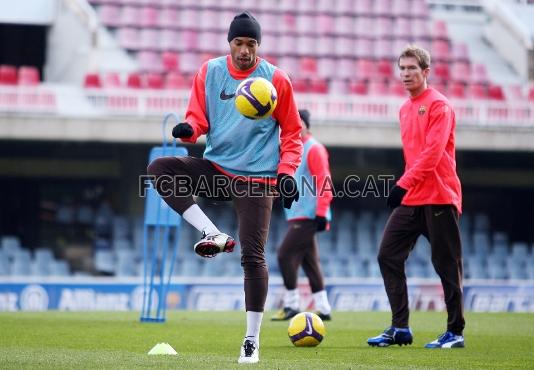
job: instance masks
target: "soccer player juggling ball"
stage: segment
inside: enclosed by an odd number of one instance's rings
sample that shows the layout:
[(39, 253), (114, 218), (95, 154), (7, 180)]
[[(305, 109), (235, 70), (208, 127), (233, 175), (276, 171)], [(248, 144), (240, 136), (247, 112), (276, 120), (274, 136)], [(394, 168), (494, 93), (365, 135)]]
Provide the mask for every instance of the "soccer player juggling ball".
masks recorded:
[[(221, 252), (232, 252), (235, 244), (234, 239), (219, 230), (197, 205), (190, 193), (202, 176), (211, 187), (221, 183), (220, 177), (228, 179), (239, 177), (240, 181), (228, 185), (229, 199), (233, 201), (239, 223), (239, 239), (241, 246), (241, 261), (244, 271), (244, 286), (247, 327), (238, 363), (253, 363), (259, 360), (259, 336), (268, 286), (268, 273), (264, 251), (268, 233), (273, 201), (271, 186), (276, 186), (285, 208), (290, 208), (293, 202), (298, 199), (298, 193), (293, 175), (301, 160), (302, 153), (301, 126), (290, 80), (284, 72), (256, 55), (261, 42), (261, 26), (248, 11), (235, 16), (230, 25), (227, 38), (231, 54), (206, 61), (195, 76), (185, 120), (174, 127), (171, 135), (188, 143), (195, 143), (200, 135), (206, 134), (206, 146), (203, 158), (185, 157), (166, 157), (154, 160), (148, 167), (148, 173), (155, 177), (154, 184), (163, 199), (190, 224), (204, 235), (194, 246), (195, 252), (204, 257), (212, 257)], [(240, 82), (249, 77), (262, 77), (272, 82), (278, 93), (278, 104), (272, 115), (267, 118), (253, 121), (242, 116), (234, 107), (234, 93)], [(176, 176), (187, 176), (191, 181), (189, 185), (174, 180)], [(175, 186), (179, 190), (177, 194), (171, 194)]]
[(384, 347), (394, 344), (412, 344), (413, 336), (408, 324), (409, 316), (405, 263), (412, 248), (421, 234), (430, 241), (432, 263), (441, 280), (448, 317), (446, 331), (435, 340), (425, 345), (426, 348), (449, 348), (464, 347), (463, 331), (465, 324), (463, 312), (463, 272), (462, 251), (459, 228), (459, 215), (462, 210), (461, 186), (456, 171), (455, 148), (455, 114), (447, 98), (432, 87), (426, 86), (430, 70), (430, 55), (425, 49), (410, 45), (401, 54), (398, 61), (401, 79), (410, 96), (400, 110), (400, 128), (405, 162), (405, 172), (392, 189), (387, 200), (387, 205), (393, 209), (385, 227), (378, 255), (378, 260), (392, 312), (392, 324), (381, 334), (368, 340), (368, 345)]

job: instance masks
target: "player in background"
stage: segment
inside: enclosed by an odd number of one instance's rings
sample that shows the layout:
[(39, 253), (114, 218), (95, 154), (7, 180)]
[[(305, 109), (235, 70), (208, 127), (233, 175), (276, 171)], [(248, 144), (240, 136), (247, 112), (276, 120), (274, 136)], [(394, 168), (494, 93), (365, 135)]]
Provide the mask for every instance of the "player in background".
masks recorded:
[[(331, 217), (330, 204), (333, 198), (328, 153), (325, 147), (314, 138), (309, 130), (310, 126), (310, 114), (308, 110), (299, 110), (299, 114), (303, 124), (302, 129), (302, 137), (304, 148), (302, 162), (295, 174), (297, 180), (300, 197), (299, 201), (293, 204), (293, 208), (285, 210), (285, 216), (289, 223), (288, 230), (284, 239), (278, 250), (278, 262), (286, 290), (283, 300), (283, 309), (271, 318), (275, 321), (288, 320), (300, 312), (299, 292), (297, 287), (298, 271), (301, 265), (308, 278), (318, 316), (324, 320), (331, 320), (331, 309), (325, 289), (323, 275), (321, 269), (316, 233), (328, 230)], [(305, 186), (304, 181), (315, 188)]]
[[(235, 16), (230, 25), (227, 39), (230, 47), (230, 55), (222, 56), (205, 62), (195, 76), (185, 120), (174, 127), (172, 135), (188, 143), (195, 143), (200, 135), (206, 134), (206, 146), (203, 158), (185, 157), (169, 157), (157, 159), (148, 166), (148, 173), (154, 176), (156, 189), (167, 203), (202, 234), (202, 238), (194, 246), (195, 252), (204, 257), (212, 257), (221, 252), (232, 252), (235, 244), (232, 237), (220, 231), (195, 202), (191, 194), (202, 177), (212, 190), (225, 179), (240, 178), (236, 186), (227, 186), (238, 218), (241, 261), (244, 271), (244, 286), (247, 326), (238, 363), (254, 363), (259, 361), (260, 330), (268, 286), (268, 272), (264, 251), (268, 233), (273, 201), (271, 186), (276, 186), (285, 207), (290, 208), (294, 200), (298, 199), (294, 174), (302, 156), (301, 126), (290, 80), (286, 73), (256, 55), (262, 38), (260, 25), (250, 13), (244, 12)], [(278, 92), (278, 104), (272, 116), (261, 120), (253, 121), (242, 116), (234, 107), (234, 93), (239, 83), (249, 77), (262, 77), (272, 82)], [(176, 176), (189, 179), (189, 184), (176, 180)]]
[(465, 324), (463, 310), (463, 271), (462, 250), (459, 227), (459, 215), (462, 210), (461, 184), (456, 172), (455, 147), (455, 114), (447, 98), (432, 87), (426, 86), (430, 70), (430, 55), (425, 49), (410, 45), (399, 55), (398, 64), (401, 79), (410, 96), (401, 108), (399, 118), (405, 164), (405, 172), (390, 192), (386, 203), (393, 210), (386, 224), (378, 254), (378, 260), (392, 312), (392, 324), (380, 335), (368, 339), (368, 345), (385, 347), (394, 344), (411, 344), (413, 339), (409, 323), (409, 310), (405, 268), (405, 263), (419, 236), (424, 235), (430, 242), (432, 263), (441, 280), (448, 316), (446, 332), (430, 343), (426, 344), (425, 348), (443, 348), (464, 347), (463, 331)]

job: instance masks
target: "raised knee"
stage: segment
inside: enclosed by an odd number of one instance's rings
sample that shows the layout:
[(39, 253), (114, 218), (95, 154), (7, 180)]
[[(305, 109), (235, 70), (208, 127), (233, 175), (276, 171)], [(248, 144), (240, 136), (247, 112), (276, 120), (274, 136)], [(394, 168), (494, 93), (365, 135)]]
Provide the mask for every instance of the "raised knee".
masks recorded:
[(164, 174), (164, 169), (165, 169), (168, 158), (162, 157), (161, 158), (157, 158), (152, 161), (147, 167), (147, 173), (148, 175), (157, 176)]

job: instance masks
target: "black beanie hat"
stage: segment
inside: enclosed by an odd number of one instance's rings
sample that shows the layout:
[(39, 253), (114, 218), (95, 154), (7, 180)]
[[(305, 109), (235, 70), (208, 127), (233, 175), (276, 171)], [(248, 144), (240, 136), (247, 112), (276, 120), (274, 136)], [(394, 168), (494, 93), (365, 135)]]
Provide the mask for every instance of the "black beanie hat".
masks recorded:
[(307, 129), (311, 128), (310, 127), (310, 112), (306, 109), (301, 109), (299, 110), (298, 110), (300, 117), (304, 122)]
[(247, 11), (240, 14), (236, 15), (230, 25), (228, 33), (228, 42), (231, 42), (234, 38), (239, 37), (248, 37), (256, 40), (260, 45), (261, 41), (261, 29), (260, 25), (254, 17)]

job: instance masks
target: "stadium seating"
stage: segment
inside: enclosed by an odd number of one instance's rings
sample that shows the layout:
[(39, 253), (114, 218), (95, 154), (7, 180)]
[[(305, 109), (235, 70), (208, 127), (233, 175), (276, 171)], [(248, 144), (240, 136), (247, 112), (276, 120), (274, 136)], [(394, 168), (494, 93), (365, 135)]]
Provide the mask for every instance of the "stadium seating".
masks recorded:
[[(365, 211), (356, 213), (351, 210), (337, 209), (331, 232), (317, 234), (325, 277), (354, 278), (381, 278), (376, 258), (382, 233), (388, 214)], [(461, 228), (464, 251), (464, 271), (466, 279), (516, 279), (521, 280), (534, 278), (534, 249), (525, 242), (510, 242), (507, 234), (499, 231), (490, 233), (490, 221), (487, 214), (479, 213), (474, 215), (464, 214), (461, 219)], [(94, 259), (94, 273), (124, 277), (142, 276), (144, 265), (142, 257), (143, 229), (141, 220), (131, 221), (123, 216), (113, 216), (110, 241), (96, 240)], [(18, 238), (4, 235), (0, 240), (0, 276), (18, 275), (39, 276), (67, 276), (72, 273), (67, 261), (56, 259), (49, 248), (37, 248), (31, 253), (20, 245)], [(177, 257), (173, 264), (173, 275), (193, 277), (204, 276), (242, 276), (239, 251), (213, 260), (202, 259), (195, 255), (191, 247), (198, 238), (200, 234), (189, 225), (183, 224), (180, 230)], [(406, 273), (409, 278), (438, 278), (431, 263), (431, 253), (428, 240), (421, 235), (411, 253), (406, 266)], [(287, 230), (287, 224), (281, 213), (275, 212), (272, 219), (266, 253), (269, 269), (272, 276), (279, 275), (276, 252)], [(237, 227), (232, 207), (207, 208), (207, 216), (220, 221), (219, 227), (237, 236)]]
[[(378, 1), (356, 0), (340, 0), (333, 3), (318, 1), (313, 4), (302, 1), (276, 3), (245, 1), (230, 3), (211, 1), (196, 2), (170, 1), (143, 2), (123, 0), (109, 2), (90, 0), (102, 22), (116, 35), (119, 44), (139, 62), (139, 73), (163, 73), (162, 80), (172, 82), (155, 85), (143, 84), (142, 88), (188, 89), (191, 83), (189, 76), (195, 73), (201, 62), (211, 56), (227, 52), (226, 40), (223, 36), (234, 13), (244, 8), (252, 9), (262, 25), (264, 35), (260, 55), (277, 62), (294, 80), (295, 90), (300, 93), (346, 93), (360, 95), (388, 95), (399, 96), (404, 92), (393, 69), (399, 51), (408, 43), (414, 42), (431, 50), (435, 65), (434, 86), (456, 99), (481, 99), (506, 100), (502, 87), (490, 81), (485, 65), (471, 62), (468, 48), (465, 43), (451, 43), (446, 21), (431, 19), (427, 2), (423, 0)], [(85, 87), (96, 88), (106, 86), (93, 81), (94, 77), (92, 73), (86, 77)], [(371, 72), (357, 67), (362, 60), (378, 70)], [(347, 84), (346, 79), (361, 81), (353, 85)], [(139, 87), (126, 83), (125, 87)]]

